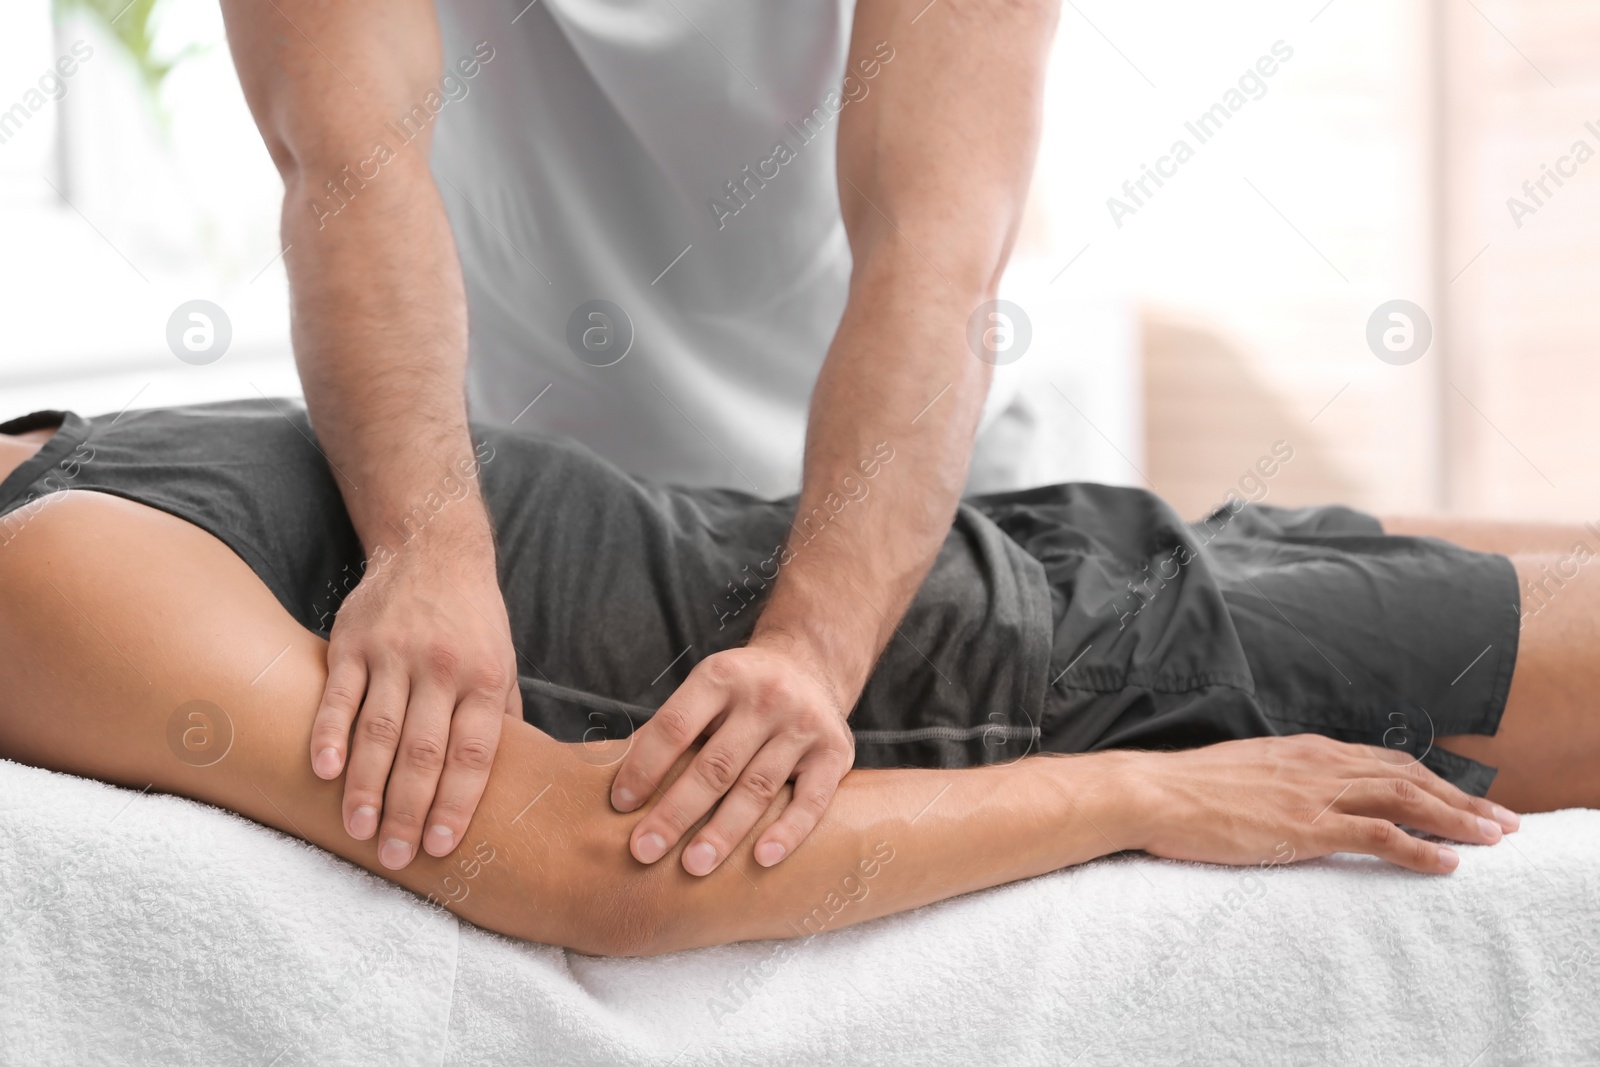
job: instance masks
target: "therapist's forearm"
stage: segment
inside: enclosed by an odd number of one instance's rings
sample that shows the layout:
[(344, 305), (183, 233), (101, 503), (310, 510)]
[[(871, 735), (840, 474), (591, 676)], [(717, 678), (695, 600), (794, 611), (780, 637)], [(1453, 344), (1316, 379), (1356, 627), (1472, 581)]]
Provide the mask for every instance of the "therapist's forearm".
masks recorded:
[(954, 298), (938, 276), (890, 249), (857, 266), (850, 300), (811, 401), (803, 488), (787, 544), (789, 556), (754, 632), (751, 643), (801, 644), (829, 669), (844, 708), (849, 709), (947, 537), (966, 477), (971, 450), (991, 368), (965, 349), (965, 311), (987, 298), (980, 289)]
[[(404, 518), (445, 480), (459, 475), (457, 464), (472, 455), (464, 394), (467, 318), (463, 284), (448, 220), (427, 166), (425, 148), (410, 147), (334, 217), (319, 218), (306, 204), (327, 199), (322, 172), (339, 173), (331, 160), (324, 166), (303, 165), (287, 174), (283, 232), (291, 289), (294, 350), (318, 440), (333, 465), (353, 522), (367, 549), (406, 540)], [(448, 541), (455, 549), (491, 551), (489, 524), (482, 506), (447, 508), (429, 521), (430, 541)]]
[(324, 781), (344, 774), (344, 830), (355, 839), (377, 841), (385, 865), (404, 868), (421, 848), (440, 856), (453, 848), (471, 820), (503, 718), (519, 711), (514, 650), (496, 571), (492, 529), (479, 492), (478, 457), (469, 438), (464, 389), (467, 332), (464, 288), (446, 214), (429, 168), (430, 137), (446, 91), (440, 34), (432, 0), (222, 0), (222, 10), (244, 97), (286, 186), (283, 224), (294, 349), (317, 438), (366, 553), (360, 574), (344, 574), (320, 625), (332, 618), (327, 683), (304, 758)]
[[(932, 8), (919, 0), (858, 0), (847, 69), (852, 100), (841, 112), (839, 131), (839, 196), (855, 262), (849, 299), (811, 401), (803, 485), (789, 552), (751, 641), (802, 648), (831, 677), (841, 706), (849, 709), (944, 542), (962, 490), (993, 367), (968, 348), (967, 321), (995, 293), (1021, 219), (1037, 144), (1045, 70), (1057, 12), (1054, 0), (1018, 0), (1007, 4), (952, 0)], [(880, 446), (894, 456), (867, 482), (859, 464), (875, 457)], [(837, 512), (820, 535), (805, 519)]]

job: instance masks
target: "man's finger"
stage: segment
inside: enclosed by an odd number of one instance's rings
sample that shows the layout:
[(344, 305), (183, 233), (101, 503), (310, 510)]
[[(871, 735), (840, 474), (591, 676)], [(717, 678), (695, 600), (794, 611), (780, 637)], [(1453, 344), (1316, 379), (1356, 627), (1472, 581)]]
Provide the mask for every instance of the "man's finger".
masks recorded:
[(343, 813), (346, 830), (356, 840), (368, 840), (377, 830), (383, 805), (383, 794), (400, 737), (409, 691), (409, 681), (405, 674), (390, 667), (373, 669), (354, 729), (346, 774)]
[(1492, 844), (1500, 840), (1504, 833), (1499, 824), (1470, 810), (1453, 806), (1407, 777), (1389, 777), (1358, 780), (1347, 789), (1340, 799), (1339, 808), (1344, 813), (1385, 819), (1428, 833), (1467, 843)]
[(835, 757), (819, 755), (801, 760), (792, 796), (782, 815), (761, 836), (754, 848), (754, 858), (762, 867), (771, 867), (792, 853), (811, 833), (834, 796), (844, 771)]
[(385, 795), (382, 826), (379, 832), (378, 859), (387, 869), (403, 869), (414, 857), (423, 831), (423, 823), (436, 794), (450, 740), (451, 720), (455, 705), (455, 690), (440, 679), (426, 677), (414, 681)]
[(447, 855), (461, 841), (482, 796), (499, 741), (507, 704), (495, 691), (480, 690), (469, 694), (456, 708), (451, 720), (448, 747), (437, 790), (422, 839), (423, 850), (436, 857)]
[(1417, 760), (1413, 759), (1397, 762), (1394, 758), (1394, 750), (1376, 746), (1362, 746), (1369, 749), (1388, 773), (1410, 780), (1452, 806), (1470, 811), (1476, 816), (1489, 819), (1499, 824), (1502, 830), (1508, 832), (1516, 830), (1520, 823), (1519, 817), (1500, 805), (1468, 793), (1435, 773)]
[(1339, 851), (1374, 855), (1404, 868), (1421, 873), (1438, 874), (1452, 872), (1459, 864), (1459, 854), (1447, 846), (1418, 839), (1407, 834), (1391, 821), (1342, 814), (1329, 817), (1328, 852)]
[(685, 833), (703, 818), (733, 785), (752, 758), (768, 740), (768, 732), (751, 717), (732, 719), (716, 732), (656, 805), (633, 830), (631, 848), (634, 855), (642, 863), (653, 863), (675, 846)]
[(330, 648), (329, 674), (314, 721), (311, 735), (310, 752), (314, 772), (326, 781), (336, 778), (344, 768), (351, 727), (357, 716), (367, 686), (367, 671), (363, 660), (355, 655), (332, 656)]
[(699, 737), (708, 725), (725, 708), (727, 696), (725, 686), (697, 668), (647, 722), (634, 732), (631, 746), (613, 781), (611, 796), (613, 806), (620, 812), (633, 811), (651, 797), (676, 761)]
[(781, 739), (774, 739), (761, 748), (717, 807), (716, 813), (685, 850), (682, 859), (685, 870), (694, 875), (705, 875), (714, 870), (751, 831), (766, 812), (804, 754), (803, 745)]

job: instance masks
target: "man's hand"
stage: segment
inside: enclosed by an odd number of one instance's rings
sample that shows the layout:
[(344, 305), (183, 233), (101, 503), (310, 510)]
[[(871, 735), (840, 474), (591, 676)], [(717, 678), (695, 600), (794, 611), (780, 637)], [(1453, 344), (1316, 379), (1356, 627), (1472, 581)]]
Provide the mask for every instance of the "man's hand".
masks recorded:
[(854, 741), (838, 698), (823, 669), (795, 648), (753, 644), (717, 653), (702, 661), (655, 715), (634, 734), (634, 743), (612, 784), (612, 804), (621, 812), (633, 811), (650, 798), (678, 757), (703, 734), (712, 734), (696, 758), (633, 831), (630, 850), (641, 863), (654, 863), (715, 806), (718, 810), (683, 852), (682, 865), (693, 876), (711, 873), (750, 832), (784, 784), (794, 777), (795, 791), (782, 815), (762, 834), (753, 851), (757, 863), (770, 867), (792, 853), (811, 832), (854, 760)]
[(444, 72), (440, 31), (432, 0), (272, 0), (223, 0), (222, 9), (245, 97), (284, 183), (283, 228), (295, 356), (317, 440), (338, 480), (352, 523), (376, 562), (341, 610), (331, 635), (328, 683), (310, 745), (314, 770), (325, 779), (339, 775), (354, 731), (344, 802), (344, 826), (358, 840), (380, 833), (379, 859), (393, 870), (409, 864), (419, 842), (436, 857), (458, 843), (478, 802), (497, 745), (503, 713), (521, 710), (505, 609), (496, 581), (492, 537), (480, 498), (456, 500), (397, 556), (381, 559), (375, 548), (394, 537), (409, 509), (466, 471), (455, 458), (473, 455), (464, 390), (468, 329), (464, 284), (449, 222), (429, 164), (433, 124), (427, 123), (383, 163), (382, 177), (358, 175), (394, 115), (408, 113), (437, 89)]
[(1340, 852), (1370, 854), (1419, 873), (1448, 873), (1457, 867), (1460, 856), (1450, 847), (1409, 835), (1401, 826), (1460, 842), (1488, 846), (1519, 826), (1519, 817), (1499, 805), (1467, 794), (1403, 753), (1385, 748), (1343, 743), (1316, 734), (1235, 741), (1179, 752), (1142, 752), (1119, 754), (1131, 762), (1134, 802), (1126, 806), (1132, 825), (1121, 843), (1166, 858), (1237, 865), (1286, 863)]
[(460, 842), (482, 795), (498, 744), (504, 715), (520, 715), (520, 695), (506, 611), (496, 580), (492, 547), (465, 552), (444, 539), (403, 550), (369, 571), (341, 608), (331, 633), (328, 682), (312, 728), (311, 753), (315, 773), (331, 780), (345, 767), (347, 743), (351, 746), (343, 807), (344, 827), (358, 841), (380, 834), (379, 859), (389, 869), (403, 868), (414, 858), (419, 841), (431, 856), (445, 856)]
[[(753, 855), (768, 868), (793, 852), (812, 830), (854, 758), (853, 739), (844, 721), (937, 557), (957, 510), (993, 367), (967, 346), (971, 315), (993, 298), (1024, 209), (1038, 133), (1049, 41), (1056, 19), (1055, 2), (947, 4), (929, 11), (921, 0), (859, 0), (846, 65), (852, 99), (837, 130), (839, 197), (853, 262), (848, 299), (811, 397), (801, 487), (794, 513), (795, 544), (760, 613), (749, 646), (708, 657), (643, 728), (613, 783), (613, 805), (629, 812), (651, 797), (674, 760), (708, 729), (713, 735), (685, 773), (633, 830), (630, 850), (640, 862), (654, 863), (716, 805), (716, 812), (683, 852), (682, 865), (690, 874), (709, 874), (754, 826), (772, 798), (792, 776), (795, 792), (780, 818), (761, 833)], [(894, 474), (876, 473), (893, 456)]]

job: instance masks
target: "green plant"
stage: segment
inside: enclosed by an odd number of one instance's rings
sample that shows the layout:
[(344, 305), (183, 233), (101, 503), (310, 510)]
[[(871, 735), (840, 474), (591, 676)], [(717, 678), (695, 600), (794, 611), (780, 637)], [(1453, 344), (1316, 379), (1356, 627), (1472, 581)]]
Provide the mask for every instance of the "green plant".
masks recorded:
[(171, 56), (158, 55), (155, 45), (164, 0), (52, 0), (54, 17), (61, 22), (75, 12), (86, 13), (100, 21), (132, 61), (143, 85), (153, 104), (157, 101), (162, 82), (182, 61), (205, 50), (202, 46), (191, 44)]

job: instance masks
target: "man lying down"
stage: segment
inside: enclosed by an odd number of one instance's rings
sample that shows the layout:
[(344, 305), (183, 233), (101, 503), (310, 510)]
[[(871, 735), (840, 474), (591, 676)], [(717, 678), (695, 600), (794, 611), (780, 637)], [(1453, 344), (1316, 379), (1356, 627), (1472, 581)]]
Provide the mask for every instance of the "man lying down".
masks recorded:
[[(666, 857), (641, 864), (635, 837), (664, 801), (619, 815), (607, 798), (629, 734), (698, 663), (742, 642), (766, 581), (894, 471), (885, 446), (836, 514), (793, 517), (793, 501), (641, 484), (570, 443), (477, 428), (475, 446), (384, 545), (362, 552), (305, 415), (293, 401), (253, 401), (96, 417), (40, 411), (0, 426), (0, 757), (212, 803), (320, 846), (498, 932), (596, 954), (634, 955), (813, 931), (820, 906), (830, 929), (1123, 851), (1243, 866), (1357, 851), (1432, 875), (1455, 870), (1459, 855), (1440, 840), (1493, 845), (1525, 812), (1600, 803), (1600, 718), (1589, 711), (1600, 669), (1591, 653), (1600, 607), (1595, 580), (1566, 566), (1588, 535), (1576, 528), (1380, 521), (1344, 508), (1229, 507), (1192, 526), (1144, 490), (1073, 484), (972, 499), (961, 507), (938, 561), (851, 716), (858, 758), (814, 832), (780, 865), (754, 863), (751, 843), (782, 807), (789, 786), (725, 800), (762, 805), (756, 832), (721, 845), (711, 874), (690, 875), (680, 858), (707, 826), (683, 826)], [(374, 567), (428, 533), (429, 517), (480, 494), (492, 517), (521, 676), (525, 721), (506, 721), (475, 816), (451, 852), (391, 870), (347, 830), (340, 780), (319, 779), (308, 762), (312, 723), (326, 679), (326, 633), (368, 555)], [(400, 734), (396, 766), (490, 761)], [(844, 907), (839, 886), (871, 886)]]

